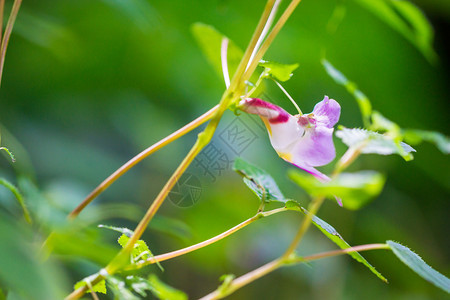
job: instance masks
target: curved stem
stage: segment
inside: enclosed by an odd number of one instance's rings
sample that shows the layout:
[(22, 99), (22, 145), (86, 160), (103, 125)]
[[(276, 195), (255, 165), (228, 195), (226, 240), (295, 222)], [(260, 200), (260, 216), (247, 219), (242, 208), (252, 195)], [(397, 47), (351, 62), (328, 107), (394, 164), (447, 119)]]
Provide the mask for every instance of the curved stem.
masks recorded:
[(278, 209), (271, 210), (266, 212), (258, 213), (254, 216), (237, 225), (226, 231), (220, 234), (202, 242), (193, 245), (185, 248), (163, 254), (152, 257), (143, 262), (128, 267), (124, 270), (130, 270), (139, 269), (145, 266), (170, 259), (189, 253), (207, 246), (216, 242), (229, 236), (250, 224), (260, 219), (280, 212), (289, 210), (283, 207)]
[(267, 37), (267, 38), (263, 43), (248, 67), (243, 77), (244, 81), (248, 80), (251, 76), (256, 67), (270, 46), (277, 35), (297, 6), (302, 0), (292, 0)]
[(279, 6), (281, 2), (281, 0), (276, 0), (264, 27), (259, 37), (251, 55), (248, 63), (245, 70), (247, 70), (254, 58), (260, 46), (267, 34), (272, 24)]
[(291, 264), (302, 263), (320, 259), (323, 258), (341, 255), (356, 252), (371, 250), (386, 249), (390, 249), (387, 244), (368, 244), (366, 245), (362, 245), (349, 248), (330, 251), (320, 253), (304, 257), (294, 258), (283, 258), (281, 257), (270, 262), (244, 275), (233, 280), (225, 290), (217, 290), (201, 298), (200, 300), (206, 300), (219, 299), (223, 298), (244, 286), (270, 273), (283, 266)]
[[(163, 188), (148, 210), (130, 238), (127, 244), (106, 267), (105, 270), (108, 274), (112, 274), (124, 267), (127, 263), (129, 254), (133, 248), (135, 243), (143, 233), (148, 224), (165, 199), (167, 195), (177, 180), (183, 173), (201, 149), (209, 143), (213, 135), (224, 112), (230, 104), (238, 100), (245, 87), (245, 70), (250, 57), (260, 35), (274, 5), (274, 0), (268, 0), (259, 22), (242, 59), (239, 64), (236, 72), (231, 81), (230, 86), (224, 93), (217, 109), (214, 113), (213, 117), (203, 132), (199, 134), (198, 138), (195, 144), (183, 161)], [(87, 290), (86, 285), (70, 294), (66, 299), (77, 299), (83, 295)], [(252, 62), (246, 71), (252, 74), (257, 65)], [(264, 42), (267, 48), (271, 43)], [(101, 276), (99, 275), (94, 279), (96, 280)]]
[(69, 219), (73, 219), (91, 202), (121, 176), (141, 161), (150, 155), (199, 126), (210, 119), (220, 107), (217, 105), (207, 112), (193, 121), (178, 130), (146, 149), (128, 161), (107, 178), (88, 195), (68, 216)]
[[(388, 250), (390, 249), (389, 245), (385, 244), (381, 244), (379, 243), (377, 244), (373, 244), (361, 245), (348, 248), (344, 249), (335, 250), (324, 252), (303, 257), (304, 258), (299, 258), (297, 262), (307, 262), (324, 258), (341, 255), (356, 252), (358, 252), (370, 250), (375, 250), (384, 249)], [(294, 263), (297, 261), (291, 261)]]
[[(7, 48), (14, 24), (19, 11), (22, 0), (15, 0), (12, 7), (11, 11), (5, 30), (3, 38), (1, 43), (0, 54), (0, 86), (1, 84), (2, 77), (4, 65), (6, 53)], [(2, 11), (3, 9), (3, 4), (2, 6)]]
[(284, 264), (281, 258), (278, 258), (244, 275), (233, 280), (227, 288), (223, 291), (218, 289), (211, 293), (199, 299), (200, 300), (205, 300), (220, 299), (225, 297), (233, 293), (233, 292), (250, 283), (277, 269)]
[(0, 0), (0, 41), (3, 33), (3, 24), (4, 12), (4, 8), (5, 0)]
[(313, 217), (317, 212), (325, 199), (325, 197), (316, 197), (311, 203), (308, 208), (309, 213), (306, 216), (306, 217), (303, 221), (296, 235), (292, 241), (288, 248), (282, 256), (284, 258), (288, 258), (294, 252), (304, 235), (308, 229), (312, 222)]

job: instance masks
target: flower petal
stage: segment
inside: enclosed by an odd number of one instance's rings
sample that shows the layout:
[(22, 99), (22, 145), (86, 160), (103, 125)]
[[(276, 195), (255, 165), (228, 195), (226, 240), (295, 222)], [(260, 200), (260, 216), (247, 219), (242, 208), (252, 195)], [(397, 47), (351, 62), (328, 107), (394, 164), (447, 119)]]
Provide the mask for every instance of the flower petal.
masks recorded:
[(333, 99), (329, 99), (326, 95), (323, 100), (315, 105), (312, 113), (318, 124), (331, 128), (338, 122), (340, 116), (340, 112), (341, 108), (337, 101)]
[(305, 135), (297, 141), (291, 150), (292, 161), (295, 165), (303, 162), (310, 166), (316, 167), (325, 165), (331, 162), (335, 157), (335, 149), (332, 137), (333, 129), (322, 126), (315, 126), (307, 129)]
[(297, 119), (280, 107), (268, 102), (255, 98), (253, 99), (249, 98), (241, 101), (241, 108), (246, 112), (259, 115), (263, 121), (269, 133), (270, 140), (273, 148), (279, 153), (288, 152), (296, 140), (304, 134), (304, 129), (297, 124)]
[(303, 162), (300, 162), (300, 164), (295, 163), (284, 158), (282, 159), (284, 159), (293, 165), (311, 174), (321, 181), (323, 182), (327, 182), (331, 180), (328, 176), (322, 173), (313, 167), (307, 165)]

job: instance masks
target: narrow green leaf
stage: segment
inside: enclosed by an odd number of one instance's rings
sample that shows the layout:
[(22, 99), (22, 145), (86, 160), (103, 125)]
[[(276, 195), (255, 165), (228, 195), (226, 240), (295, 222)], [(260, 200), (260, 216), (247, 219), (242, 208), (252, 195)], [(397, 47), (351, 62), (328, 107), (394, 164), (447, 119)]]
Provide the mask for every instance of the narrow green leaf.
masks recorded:
[(409, 129), (404, 131), (404, 137), (405, 141), (414, 145), (420, 144), (422, 141), (426, 141), (435, 144), (438, 149), (445, 154), (450, 154), (450, 138), (438, 132), (429, 131), (421, 130), (415, 130)]
[(433, 63), (437, 61), (437, 56), (432, 47), (434, 31), (431, 25), (421, 10), (409, 1), (399, 0), (380, 0), (376, 1), (370, 0), (355, 0), (370, 11), (414, 45), (425, 57), (429, 62)]
[(299, 64), (284, 64), (276, 62), (266, 61), (262, 61), (258, 64), (265, 68), (264, 74), (267, 76), (271, 76), (275, 79), (283, 82), (288, 80), (292, 77), (293, 73), (294, 70), (298, 68)]
[(159, 280), (157, 276), (153, 274), (151, 274), (148, 279), (149, 283), (151, 284), (152, 288), (151, 292), (158, 298), (164, 300), (184, 300), (188, 299), (186, 294), (185, 293), (170, 286), (166, 284)]
[(127, 228), (122, 227), (118, 227), (107, 225), (106, 225), (101, 224), (97, 226), (100, 228), (103, 228), (108, 229), (119, 232), (127, 236), (127, 237), (131, 237), (133, 235), (133, 231)]
[(384, 185), (385, 177), (378, 172), (370, 171), (362, 171), (354, 173), (342, 173), (337, 177), (328, 182), (320, 182), (316, 180), (314, 176), (295, 170), (290, 170), (288, 175), (292, 180), (306, 191), (312, 196), (324, 196), (331, 199), (340, 198), (345, 208), (353, 210), (359, 209), (365, 205), (374, 198), (379, 195)]
[[(90, 283), (97, 275), (98, 274), (93, 274), (83, 279), (75, 284), (74, 287), (75, 290), (84, 286), (88, 286), (89, 288)], [(95, 292), (106, 294), (106, 287), (105, 280), (102, 280), (96, 284), (93, 287), (92, 285), (92, 290), (91, 289), (88, 289), (88, 292), (92, 292), (93, 289), (94, 293)], [(88, 283), (89, 281), (89, 285)]]
[(0, 150), (4, 150), (9, 156), (11, 158), (12, 162), (15, 162), (15, 158), (13, 154), (8, 148), (4, 147), (0, 147)]
[(238, 157), (235, 161), (233, 168), (236, 172), (242, 176), (245, 184), (260, 198), (263, 203), (268, 202), (276, 201), (277, 202), (286, 202), (286, 200), (276, 183), (274, 179), (265, 171), (249, 163), (243, 159)]
[(217, 289), (220, 295), (225, 296), (227, 295), (227, 292), (229, 287), (231, 283), (235, 278), (235, 275), (233, 274), (225, 274), (221, 276), (219, 280), (223, 282), (222, 283)]
[(340, 138), (348, 147), (356, 147), (361, 153), (370, 154), (368, 153), (383, 155), (397, 154), (401, 156), (407, 161), (412, 159), (412, 155), (411, 152), (416, 152), (412, 147), (396, 138), (391, 137), (387, 134), (382, 134), (372, 131), (356, 128), (348, 129), (350, 128), (341, 127), (336, 133), (336, 136)]
[[(204, 54), (209, 62), (220, 77), (222, 77), (221, 48), (222, 40), (228, 37), (219, 32), (212, 26), (201, 23), (194, 23), (191, 28), (192, 33)], [(243, 55), (243, 51), (239, 48), (229, 39), (227, 55), (228, 67), (230, 78), (232, 78)]]
[[(342, 237), (336, 230), (336, 229), (329, 224), (318, 217), (313, 215), (312, 220), (313, 224), (328, 238), (338, 246), (342, 249), (346, 249), (351, 247)], [(372, 266), (362, 255), (357, 252), (350, 252), (347, 254), (370, 269), (370, 271), (383, 281), (387, 283), (387, 279)], [(285, 207), (292, 210), (299, 211), (306, 215), (309, 214), (306, 209), (302, 207), (296, 202), (292, 200), (288, 200)]]
[(405, 264), (423, 278), (428, 281), (450, 294), (450, 279), (440, 273), (432, 268), (418, 255), (408, 248), (400, 244), (393, 241), (387, 241), (387, 243), (393, 251), (396, 256)]
[(0, 179), (0, 185), (3, 185), (13, 193), (23, 211), (24, 217), (27, 222), (31, 224), (32, 222), (31, 216), (26, 205), (23, 197), (19, 190), (11, 183), (5, 179), (1, 178)]
[(366, 95), (358, 89), (356, 84), (348, 80), (345, 75), (338, 70), (327, 60), (323, 59), (322, 63), (328, 75), (335, 80), (336, 83), (345, 87), (350, 94), (355, 98), (359, 107), (365, 127), (370, 127), (370, 117), (372, 113), (372, 106), (370, 101)]

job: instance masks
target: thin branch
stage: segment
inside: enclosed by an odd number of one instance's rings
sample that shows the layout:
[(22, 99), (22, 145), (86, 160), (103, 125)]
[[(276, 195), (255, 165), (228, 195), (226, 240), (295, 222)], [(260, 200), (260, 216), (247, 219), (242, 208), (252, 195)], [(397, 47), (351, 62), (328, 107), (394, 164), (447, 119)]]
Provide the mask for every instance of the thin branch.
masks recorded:
[(297, 262), (307, 262), (324, 258), (341, 255), (355, 252), (368, 251), (366, 250), (390, 249), (389, 245), (385, 244), (381, 244), (380, 243), (376, 244), (373, 244), (361, 245), (348, 248), (324, 252), (312, 255), (299, 258)]
[(217, 105), (204, 114), (188, 124), (151, 146), (140, 153), (123, 165), (107, 178), (88, 195), (68, 216), (69, 219), (73, 219), (91, 202), (114, 182), (120, 177), (141, 161), (150, 155), (199, 126), (210, 119), (218, 109), (218, 105)]
[(0, 0), (0, 41), (3, 33), (3, 24), (4, 12), (4, 8), (5, 0)]
[(225, 290), (220, 290), (218, 289), (200, 299), (201, 300), (206, 300), (221, 299), (234, 292), (240, 288), (270, 273), (283, 266), (298, 263), (303, 263), (323, 258), (341, 255), (356, 252), (371, 250), (386, 249), (390, 249), (387, 244), (369, 244), (365, 245), (362, 245), (349, 248), (330, 251), (320, 253), (304, 257), (297, 257), (284, 259), (281, 257), (270, 262), (244, 275), (233, 280)]
[(0, 52), (0, 86), (1, 84), (2, 76), (3, 72), (6, 53), (7, 48), (12, 30), (21, 4), (22, 0), (15, 0), (6, 26), (4, 35), (1, 43)]
[(291, 255), (295, 250), (306, 232), (311, 224), (313, 216), (316, 214), (325, 199), (325, 197), (320, 196), (322, 197), (316, 197), (311, 203), (308, 208), (309, 213), (305, 215), (307, 216), (306, 217), (303, 221), (296, 235), (291, 243), (288, 248), (282, 256), (285, 259), (291, 256)]
[(237, 225), (226, 231), (214, 237), (204, 241), (188, 247), (174, 251), (152, 257), (142, 262), (135, 265), (125, 268), (125, 270), (132, 270), (141, 268), (148, 265), (167, 260), (186, 254), (207, 246), (216, 242), (229, 236), (250, 224), (260, 219), (280, 212), (289, 210), (283, 207), (278, 209), (271, 210), (267, 212), (258, 213), (254, 216)]
[(252, 74), (259, 62), (261, 60), (271, 44), (293, 12), (298, 5), (302, 0), (292, 0), (269, 34), (266, 39), (263, 43), (248, 67), (243, 77), (244, 81), (248, 80)]
[(225, 297), (233, 293), (233, 292), (250, 283), (277, 269), (284, 264), (280, 257), (244, 275), (233, 280), (228, 287), (224, 290), (220, 290), (218, 289), (207, 295), (199, 299), (201, 300), (205, 300), (220, 299)]
[(253, 60), (259, 48), (266, 36), (269, 30), (273, 23), (273, 21), (278, 10), (278, 8), (281, 2), (281, 0), (276, 0), (276, 1), (268, 18), (261, 34), (255, 46), (251, 55), (248, 63), (245, 70), (249, 69), (250, 64)]

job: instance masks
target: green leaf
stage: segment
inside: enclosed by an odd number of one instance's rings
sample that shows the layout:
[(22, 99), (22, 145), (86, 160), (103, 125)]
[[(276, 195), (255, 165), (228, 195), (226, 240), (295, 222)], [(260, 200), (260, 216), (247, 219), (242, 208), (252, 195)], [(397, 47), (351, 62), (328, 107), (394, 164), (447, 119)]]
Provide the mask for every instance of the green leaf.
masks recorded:
[[(312, 221), (315, 226), (327, 237), (338, 246), (342, 249), (346, 249), (351, 247), (342, 237), (332, 226), (316, 216), (312, 216)], [(379, 278), (383, 281), (387, 283), (387, 279), (372, 266), (362, 255), (357, 252), (349, 252), (348, 254), (353, 258), (367, 267)], [(285, 207), (292, 210), (299, 211), (306, 215), (308, 214), (307, 210), (302, 207), (296, 202), (292, 200), (288, 200)]]
[(335, 82), (345, 87), (350, 94), (355, 98), (360, 109), (363, 120), (365, 127), (370, 127), (370, 117), (372, 113), (372, 106), (370, 101), (366, 95), (358, 89), (356, 84), (350, 81), (338, 70), (327, 60), (323, 59), (322, 63), (325, 69), (329, 76), (333, 78)]
[(288, 80), (292, 77), (293, 73), (294, 70), (298, 68), (299, 64), (284, 64), (276, 62), (266, 61), (262, 61), (258, 64), (265, 68), (264, 73), (267, 76), (271, 76), (277, 80), (281, 81), (283, 82)]
[(152, 287), (152, 288), (151, 292), (158, 298), (164, 300), (184, 300), (188, 299), (186, 294), (185, 293), (170, 286), (166, 284), (159, 280), (157, 276), (153, 274), (151, 274), (148, 279), (149, 282)]
[(126, 283), (131, 289), (132, 290), (138, 294), (143, 297), (146, 297), (147, 295), (146, 291), (151, 291), (153, 288), (149, 281), (148, 280), (138, 276), (127, 276), (126, 279)]
[(107, 225), (105, 225), (101, 224), (97, 226), (100, 228), (103, 228), (108, 229), (119, 232), (127, 236), (127, 237), (131, 237), (132, 236), (134, 232), (131, 230), (127, 228), (122, 227), (118, 227)]
[(274, 179), (265, 171), (249, 163), (243, 159), (238, 157), (235, 161), (233, 168), (236, 172), (242, 176), (245, 184), (260, 198), (263, 203), (275, 201), (280, 202), (286, 202), (286, 200), (276, 183)]
[(106, 280), (107, 280), (108, 286), (114, 295), (114, 299), (117, 300), (139, 300), (140, 298), (135, 295), (131, 290), (131, 289), (122, 278), (114, 276), (108, 276)]
[[(194, 23), (191, 28), (192, 33), (204, 54), (209, 62), (220, 77), (222, 77), (223, 71), (222, 72), (221, 54), (221, 50), (222, 40), (228, 37), (220, 33), (212, 26), (201, 23)], [(239, 48), (229, 39), (227, 55), (228, 67), (230, 78), (233, 76), (243, 55), (243, 51)]]
[(379, 195), (384, 185), (385, 177), (379, 173), (374, 171), (362, 171), (354, 173), (342, 173), (336, 178), (328, 182), (319, 182), (314, 176), (295, 170), (290, 170), (288, 174), (291, 179), (311, 195), (315, 197), (322, 196), (333, 199), (337, 197), (341, 199), (344, 207), (353, 210), (359, 209), (365, 205), (374, 198)]
[(23, 211), (24, 217), (27, 222), (31, 224), (32, 223), (31, 216), (26, 205), (22, 195), (18, 189), (11, 183), (5, 179), (1, 178), (0, 179), (0, 185), (2, 185), (11, 191), (14, 195)]
[(348, 147), (356, 147), (361, 153), (370, 154), (368, 153), (383, 155), (397, 154), (401, 156), (407, 161), (413, 158), (411, 152), (416, 152), (412, 147), (396, 138), (393, 138), (386, 134), (382, 134), (372, 131), (356, 128), (348, 129), (350, 128), (341, 127), (336, 133), (336, 136), (340, 138)]
[(438, 149), (445, 154), (450, 154), (450, 138), (438, 132), (429, 131), (421, 130), (415, 130), (409, 129), (404, 131), (404, 137), (405, 141), (414, 145), (420, 144), (422, 141), (426, 141), (435, 144)]
[(440, 273), (432, 268), (425, 262), (421, 258), (421, 257), (412, 251), (408, 248), (400, 244), (393, 241), (387, 241), (387, 243), (390, 247), (394, 253), (400, 260), (414, 271), (423, 278), (428, 281), (450, 294), (450, 279)]
[(378, 111), (374, 111), (372, 114), (371, 118), (372, 120), (372, 124), (369, 129), (373, 131), (378, 131), (389, 132), (389, 134), (394, 136), (396, 137), (400, 137), (401, 131), (401, 130), (400, 126), (385, 117), (380, 113)]
[[(98, 274), (96, 273), (85, 278), (75, 284), (74, 287), (75, 290), (84, 286), (88, 286), (89, 288), (90, 283)], [(105, 280), (102, 280), (93, 286), (92, 287), (92, 291), (91, 289), (88, 289), (88, 292), (92, 292), (93, 289), (94, 293), (95, 292), (106, 294), (106, 287)], [(89, 281), (89, 285), (88, 283)]]
[[(124, 279), (117, 276), (108, 276), (107, 279), (108, 285), (111, 289), (115, 297), (114, 299), (121, 300), (137, 300), (147, 296), (147, 291), (150, 291), (153, 295), (159, 299), (168, 300), (184, 300), (188, 298), (184, 293), (165, 284), (158, 279), (156, 275), (152, 274), (147, 279), (137, 276), (128, 276)], [(136, 294), (142, 296), (138, 297)]]
[[(147, 260), (154, 256), (148, 247), (144, 240), (138, 240), (135, 244), (131, 254), (132, 254), (132, 258), (133, 262), (134, 263)], [(124, 248), (128, 242), (130, 238), (126, 234), (122, 234), (118, 239), (118, 243)], [(161, 271), (165, 271), (164, 270), (160, 263), (156, 261), (156, 263), (161, 270)]]
[(8, 148), (4, 147), (0, 147), (0, 150), (4, 150), (9, 156), (11, 158), (12, 162), (15, 162), (15, 158), (13, 154), (12, 153)]
[(380, 0), (376, 1), (370, 0), (355, 0), (370, 11), (409, 41), (432, 63), (436, 62), (437, 56), (432, 47), (434, 33), (431, 25), (422, 11), (409, 1), (397, 0)]
[(228, 289), (231, 283), (235, 278), (235, 275), (233, 274), (225, 274), (220, 277), (220, 281), (222, 281), (222, 284), (218, 287), (218, 291), (221, 296), (226, 296), (228, 293)]

